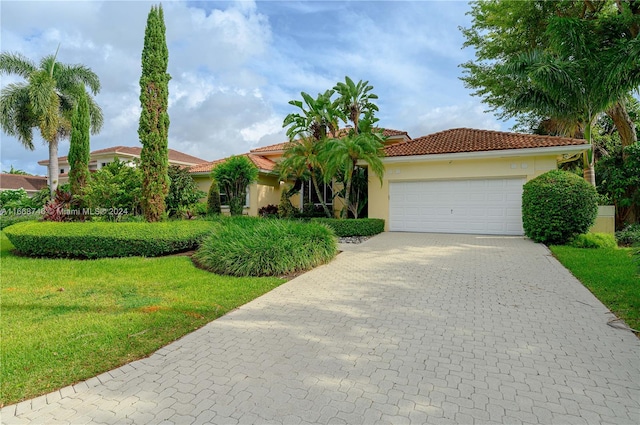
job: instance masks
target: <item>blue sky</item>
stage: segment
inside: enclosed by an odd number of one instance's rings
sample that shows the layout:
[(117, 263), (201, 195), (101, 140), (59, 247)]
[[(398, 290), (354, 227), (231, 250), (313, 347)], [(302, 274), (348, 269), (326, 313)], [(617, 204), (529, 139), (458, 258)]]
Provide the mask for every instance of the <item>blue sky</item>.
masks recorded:
[[(300, 98), (301, 90), (313, 95), (331, 88), (347, 75), (355, 80), (368, 80), (378, 97), (380, 126), (408, 131), (412, 138), (455, 127), (508, 130), (511, 125), (495, 118), (461, 82), (459, 64), (473, 58), (473, 49), (462, 49), (463, 39), (458, 27), (470, 25), (467, 1), (193, 1), (164, 1), (163, 5), (169, 50), (170, 96), (170, 113), (169, 147), (209, 160), (246, 152), (252, 148), (285, 141), (282, 119), (294, 109), (287, 101)], [(153, 1), (4, 1), (0, 2), (1, 50), (21, 53), (34, 61), (54, 52), (60, 43), (59, 62), (86, 64), (101, 78), (102, 88), (96, 99), (103, 109), (105, 121), (102, 131), (91, 138), (91, 150), (119, 145), (139, 146), (138, 136), (140, 59), (147, 16)], [(37, 131), (36, 151), (28, 151), (16, 140), (2, 133), (0, 165), (6, 171), (10, 166), (43, 176), (47, 171), (36, 162), (49, 156)], [(20, 80), (14, 77), (2, 76), (1, 86)], [(61, 156), (68, 153), (68, 141), (62, 141), (59, 152)]]

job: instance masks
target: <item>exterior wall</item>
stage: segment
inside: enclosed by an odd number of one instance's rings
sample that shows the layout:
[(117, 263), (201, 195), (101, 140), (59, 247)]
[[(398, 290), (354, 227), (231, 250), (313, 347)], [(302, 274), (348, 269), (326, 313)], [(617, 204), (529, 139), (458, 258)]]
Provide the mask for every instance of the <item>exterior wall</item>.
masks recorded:
[(382, 188), (376, 175), (369, 176), (369, 184), (368, 217), (373, 218), (380, 218), (385, 220), (385, 231), (388, 231), (389, 207), (389, 182), (428, 180), (474, 179), (491, 178), (524, 177), (528, 181), (537, 176), (557, 167), (557, 159), (555, 155), (546, 155), (548, 156), (471, 159), (460, 159), (399, 163), (385, 163), (385, 172)]
[(605, 233), (615, 235), (615, 206), (598, 206), (598, 215), (594, 224), (589, 231), (591, 233)]
[[(249, 206), (244, 208), (244, 215), (257, 216), (259, 208), (271, 204), (278, 205), (281, 192), (281, 185), (277, 176), (271, 175), (260, 174), (257, 182), (249, 185)], [(211, 179), (208, 174), (200, 175), (192, 175), (199, 189), (208, 194), (211, 183)], [(229, 207), (222, 207), (223, 214), (229, 214)], [(201, 201), (207, 201), (205, 196)]]

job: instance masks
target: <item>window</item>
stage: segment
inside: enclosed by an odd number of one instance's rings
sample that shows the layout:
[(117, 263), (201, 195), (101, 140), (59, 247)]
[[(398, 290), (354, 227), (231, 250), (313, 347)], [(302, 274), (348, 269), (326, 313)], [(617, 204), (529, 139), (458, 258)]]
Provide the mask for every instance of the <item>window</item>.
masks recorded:
[(60, 174), (64, 174), (64, 169), (62, 168), (60, 168), (59, 171)]
[(101, 165), (101, 167), (104, 167), (108, 164), (106, 162), (102, 162)]
[[(321, 206), (321, 201), (319, 196), (316, 192), (311, 180), (300, 182), (300, 193), (301, 207), (308, 203), (312, 203), (317, 206)], [(327, 184), (320, 182), (318, 182), (319, 189), (321, 193), (322, 198), (327, 206), (333, 206), (333, 191), (331, 183)]]
[[(229, 206), (226, 193), (220, 192), (220, 203), (222, 207), (229, 207)], [(244, 207), (249, 207), (249, 187), (247, 187)]]

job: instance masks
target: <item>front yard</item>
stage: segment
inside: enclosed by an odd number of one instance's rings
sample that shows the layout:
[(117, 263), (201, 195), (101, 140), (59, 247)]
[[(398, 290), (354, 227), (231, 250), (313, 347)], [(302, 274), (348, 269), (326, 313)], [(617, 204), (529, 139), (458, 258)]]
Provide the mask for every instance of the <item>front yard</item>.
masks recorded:
[(94, 376), (144, 356), (282, 284), (283, 278), (240, 278), (215, 275), (194, 267), (189, 257), (175, 256), (156, 258), (131, 257), (94, 260), (38, 259), (15, 256), (11, 251), (12, 245), (0, 231), (0, 278), (2, 326), (0, 347), (1, 359), (1, 382), (0, 405), (12, 404)]

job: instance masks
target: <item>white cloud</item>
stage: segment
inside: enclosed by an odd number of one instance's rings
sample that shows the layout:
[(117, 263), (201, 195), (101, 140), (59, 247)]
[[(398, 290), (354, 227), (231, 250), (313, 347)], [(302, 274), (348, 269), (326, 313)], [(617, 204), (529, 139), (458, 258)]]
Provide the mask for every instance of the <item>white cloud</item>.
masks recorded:
[[(457, 78), (460, 74), (457, 65), (470, 57), (471, 52), (461, 50), (462, 40), (457, 27), (468, 23), (466, 2), (260, 2), (240, 1), (195, 2), (173, 1), (163, 3), (169, 51), (170, 95), (170, 147), (209, 160), (245, 152), (255, 147), (285, 141), (282, 118), (294, 109), (287, 102), (300, 98), (301, 90), (314, 95), (332, 87), (346, 76), (370, 81), (378, 95), (380, 125), (408, 131), (413, 138), (449, 127), (500, 128), (500, 124), (473, 99)], [(63, 63), (83, 63), (100, 76), (102, 89), (96, 100), (103, 109), (105, 120), (102, 133), (91, 137), (92, 150), (117, 145), (138, 145), (140, 59), (147, 16), (154, 1), (117, 1), (31, 2), (2, 0), (1, 33), (3, 51), (17, 51), (37, 62), (42, 56), (53, 54), (60, 43), (58, 58)], [(15, 139), (2, 134), (1, 164), (43, 174), (45, 170), (35, 163), (49, 155), (38, 137), (35, 152), (26, 151)], [(12, 76), (2, 76), (2, 86), (20, 80)], [(67, 155), (68, 141), (60, 145), (60, 155)]]

